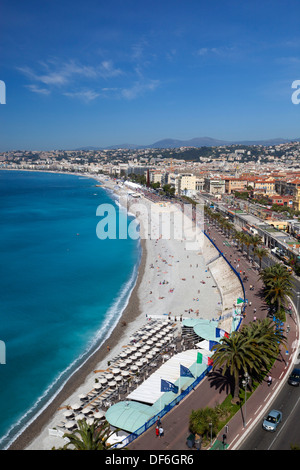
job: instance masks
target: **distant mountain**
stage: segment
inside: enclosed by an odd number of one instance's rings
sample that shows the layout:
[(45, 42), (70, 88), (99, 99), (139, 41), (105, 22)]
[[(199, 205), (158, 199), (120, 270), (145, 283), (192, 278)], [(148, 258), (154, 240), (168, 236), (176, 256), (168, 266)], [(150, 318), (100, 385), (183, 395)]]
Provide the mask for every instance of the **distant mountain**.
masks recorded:
[(185, 140), (167, 139), (161, 140), (149, 146), (149, 148), (172, 148), (187, 147), (220, 146), (225, 145), (229, 145), (228, 141), (218, 140), (213, 138), (207, 137), (201, 137), (199, 138), (194, 138), (189, 140)]
[(107, 147), (94, 147), (88, 146), (75, 149), (76, 151), (85, 150), (100, 150), (133, 149), (145, 149), (149, 148), (156, 149), (165, 149), (185, 147), (205, 147), (203, 146), (212, 147), (217, 146), (240, 145), (258, 145), (269, 146), (276, 145), (298, 141), (299, 143), (300, 138), (291, 139), (277, 138), (266, 140), (227, 141), (216, 139), (209, 137), (200, 137), (187, 140), (182, 140), (167, 138), (148, 145), (124, 144), (115, 145)]

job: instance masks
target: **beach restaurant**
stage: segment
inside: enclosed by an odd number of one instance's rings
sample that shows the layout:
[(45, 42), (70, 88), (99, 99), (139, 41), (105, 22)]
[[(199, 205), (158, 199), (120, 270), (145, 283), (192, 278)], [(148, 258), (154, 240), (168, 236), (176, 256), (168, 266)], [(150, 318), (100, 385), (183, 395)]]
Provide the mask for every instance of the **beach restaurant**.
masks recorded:
[[(174, 399), (178, 397), (178, 401), (198, 384), (211, 368), (210, 356), (213, 354), (212, 348), (214, 344), (219, 342), (222, 336), (219, 321), (212, 321), (200, 319), (188, 319), (183, 321), (183, 326), (193, 327), (199, 337), (199, 341), (194, 349), (186, 350), (174, 355), (164, 363), (149, 377), (127, 396), (127, 400), (118, 402), (109, 408), (106, 413), (106, 419), (111, 425), (128, 433), (132, 440), (154, 424), (156, 415), (162, 416), (173, 407)], [(232, 319), (230, 333), (238, 326), (240, 318)], [(162, 387), (162, 380), (172, 385), (167, 392)], [(129, 444), (126, 439), (120, 446)]]

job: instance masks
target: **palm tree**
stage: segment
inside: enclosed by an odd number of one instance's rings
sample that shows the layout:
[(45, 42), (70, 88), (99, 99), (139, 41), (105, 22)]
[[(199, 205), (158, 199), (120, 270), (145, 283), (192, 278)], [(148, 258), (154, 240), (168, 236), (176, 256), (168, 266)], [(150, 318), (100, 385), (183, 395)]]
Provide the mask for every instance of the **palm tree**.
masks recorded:
[(78, 420), (78, 429), (71, 433), (65, 433), (63, 437), (69, 439), (69, 442), (63, 447), (63, 451), (67, 449), (71, 446), (76, 450), (108, 450), (111, 446), (107, 441), (111, 435), (116, 431), (110, 431), (110, 426), (108, 422), (103, 422), (105, 423), (99, 425), (99, 420), (94, 421), (92, 425), (87, 424), (86, 420)]
[(262, 238), (258, 235), (257, 234), (252, 236), (252, 242), (253, 250), (259, 246), (257, 245), (261, 245), (262, 243)]
[(265, 374), (269, 369), (273, 361), (278, 355), (280, 345), (286, 343), (286, 337), (281, 333), (275, 329), (275, 324), (270, 319), (266, 318), (256, 322), (252, 322), (244, 326), (240, 332), (245, 337), (245, 341), (249, 342), (250, 347), (259, 350), (259, 362), (261, 369), (253, 369), (249, 372), (253, 378), (255, 373), (258, 377)]
[(233, 332), (229, 338), (223, 337), (219, 344), (214, 347), (214, 353), (212, 357), (214, 371), (217, 367), (221, 367), (223, 376), (228, 371), (234, 380), (234, 384), (233, 401), (236, 402), (239, 398), (239, 388), (240, 376), (251, 370), (257, 370), (260, 366), (260, 356), (258, 348), (252, 348), (250, 342), (245, 340), (245, 337), (238, 332)]
[(238, 243), (238, 248), (240, 248), (240, 242), (242, 246), (242, 252), (243, 250), (243, 243), (244, 235), (246, 235), (242, 232), (236, 231), (235, 237)]
[(287, 271), (284, 265), (278, 263), (274, 265), (266, 268), (265, 268), (260, 275), (261, 279), (263, 280), (264, 286), (264, 294), (266, 301), (270, 304), (275, 306), (276, 316), (280, 318), (282, 314), (284, 307), (287, 301), (287, 297), (291, 295), (292, 291), (292, 285), (293, 285), (291, 273)]
[(253, 253), (259, 258), (260, 269), (261, 269), (262, 259), (268, 255), (268, 251), (265, 248), (261, 247), (254, 247)]
[(252, 237), (249, 235), (245, 234), (243, 241), (247, 248), (247, 256), (249, 259), (249, 250), (252, 243)]
[(241, 247), (242, 249), (242, 253), (244, 250), (244, 245), (246, 245), (246, 247), (249, 240), (249, 234), (248, 236), (245, 232), (241, 232), (241, 233), (239, 237), (239, 238), (241, 242), (242, 247)]

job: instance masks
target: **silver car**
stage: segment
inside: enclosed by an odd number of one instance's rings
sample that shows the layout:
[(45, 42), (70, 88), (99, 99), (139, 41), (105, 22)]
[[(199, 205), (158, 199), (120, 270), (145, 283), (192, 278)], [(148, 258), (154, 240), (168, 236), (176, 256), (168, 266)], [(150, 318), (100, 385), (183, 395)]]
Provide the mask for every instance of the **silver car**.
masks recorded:
[(268, 431), (275, 432), (277, 428), (277, 427), (282, 420), (282, 414), (280, 411), (276, 410), (271, 410), (273, 411), (270, 411), (267, 417), (265, 417), (262, 425), (263, 429), (264, 429)]

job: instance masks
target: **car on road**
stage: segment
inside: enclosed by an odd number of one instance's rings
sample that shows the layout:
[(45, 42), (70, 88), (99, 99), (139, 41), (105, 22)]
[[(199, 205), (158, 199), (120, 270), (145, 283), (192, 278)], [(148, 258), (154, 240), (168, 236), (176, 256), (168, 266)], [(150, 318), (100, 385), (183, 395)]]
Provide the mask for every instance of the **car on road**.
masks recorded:
[(300, 369), (295, 368), (292, 372), (290, 376), (289, 375), (288, 384), (289, 384), (293, 386), (299, 386), (300, 382)]
[(262, 425), (263, 429), (264, 429), (268, 431), (275, 432), (279, 424), (282, 420), (282, 413), (279, 411), (274, 409), (270, 411), (267, 417), (265, 417)]

